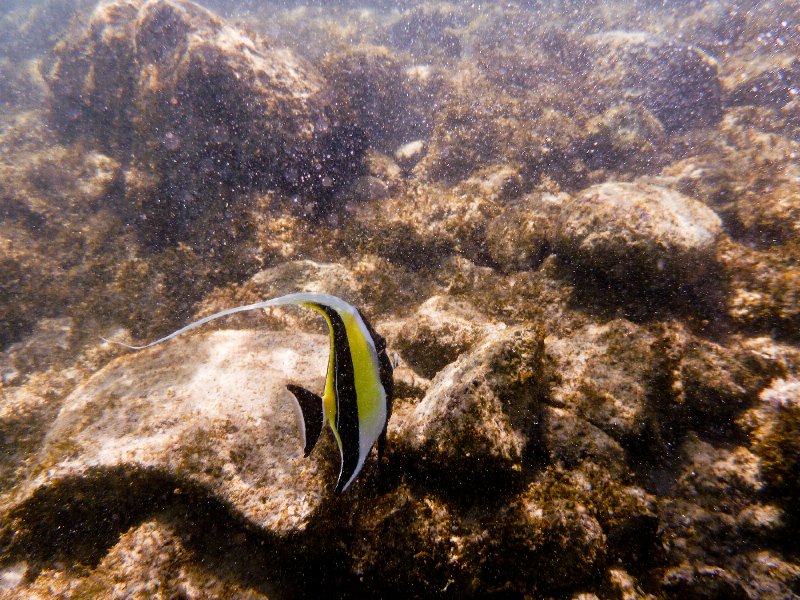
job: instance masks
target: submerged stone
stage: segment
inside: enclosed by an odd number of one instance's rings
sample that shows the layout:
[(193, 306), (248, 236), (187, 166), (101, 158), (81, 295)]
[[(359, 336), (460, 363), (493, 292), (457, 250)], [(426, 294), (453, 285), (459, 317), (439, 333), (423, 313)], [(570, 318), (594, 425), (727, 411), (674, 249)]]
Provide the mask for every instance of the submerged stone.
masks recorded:
[(652, 348), (656, 338), (642, 328), (625, 320), (614, 320), (602, 325), (591, 324), (577, 331), (572, 336), (547, 340), (547, 354), (553, 365), (557, 380), (552, 392), (552, 401), (592, 424), (619, 442), (629, 442), (643, 434), (648, 424), (648, 385), (654, 358)]
[(707, 276), (714, 263), (715, 244), (722, 231), (722, 223), (718, 216), (703, 204), (676, 191), (648, 184), (607, 182), (586, 189), (578, 195), (563, 201), (555, 235), (556, 250), (585, 268), (597, 272), (610, 279), (630, 283), (633, 287), (656, 288), (675, 283), (697, 283)]
[[(60, 521), (58, 510), (46, 511), (42, 506), (82, 502), (100, 512), (118, 504), (121, 512), (127, 504), (117, 495), (128, 486), (132, 500), (141, 497), (137, 510), (147, 511), (147, 501), (157, 480), (172, 488), (190, 487), (217, 499), (254, 527), (280, 535), (304, 530), (333, 488), (336, 466), (325, 458), (325, 444), (306, 460), (303, 456), (294, 405), (285, 385), (291, 381), (316, 390), (323, 387), (328, 344), (325, 337), (299, 333), (220, 331), (205, 335), (182, 338), (147, 351), (126, 355), (106, 366), (67, 397), (36, 459), (32, 476), (3, 499), (3, 512), (14, 516), (15, 531), (38, 530), (37, 522), (59, 527), (70, 525)], [(97, 489), (93, 497), (73, 497), (76, 489)]]
[(347, 182), (359, 171), (363, 152), (357, 133), (334, 114), (327, 84), (312, 65), (289, 51), (233, 26), (189, 0), (106, 0), (96, 8), (85, 32), (58, 45), (49, 78), (52, 95), (51, 116), (66, 137), (87, 137), (130, 167), (126, 198), (133, 215), (147, 217), (146, 227), (173, 241), (182, 237), (183, 230), (208, 210), (222, 211), (230, 188), (245, 190), (273, 186), (292, 191), (315, 191), (322, 194)]
[(593, 67), (591, 71), (600, 86), (600, 95), (637, 102), (652, 112), (663, 124), (667, 132), (714, 124), (721, 117), (721, 85), (718, 78), (716, 62), (699, 48), (647, 32), (635, 31), (609, 31), (587, 36), (585, 42), (591, 50)]
[(528, 443), (536, 431), (542, 382), (543, 337), (539, 331), (512, 327), (492, 332), (470, 352), (464, 354), (437, 374), (424, 398), (416, 405), (396, 414), (390, 426), (390, 439), (402, 447), (407, 461), (412, 457), (415, 464), (454, 475), (463, 474), (474, 476), (521, 470)]

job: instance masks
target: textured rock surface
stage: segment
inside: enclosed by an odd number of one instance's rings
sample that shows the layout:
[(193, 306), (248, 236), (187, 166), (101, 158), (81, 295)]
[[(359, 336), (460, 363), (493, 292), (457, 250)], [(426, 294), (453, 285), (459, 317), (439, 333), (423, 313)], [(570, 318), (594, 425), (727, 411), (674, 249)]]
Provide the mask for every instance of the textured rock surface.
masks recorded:
[(480, 475), (480, 471), (505, 470), (520, 471), (528, 444), (535, 434), (542, 373), (543, 340), (540, 332), (521, 329), (500, 329), (491, 333), (474, 349), (446, 367), (437, 374), (425, 396), (418, 404), (398, 413), (393, 422), (392, 435), (409, 454), (416, 455), (423, 466), (436, 469), (444, 465), (458, 473)]
[(355, 139), (341, 133), (344, 124), (335, 119), (326, 97), (326, 83), (311, 65), (286, 50), (238, 30), (189, 0), (111, 0), (98, 5), (84, 34), (59, 45), (50, 77), (53, 100), (50, 112), (60, 129), (70, 135), (91, 136), (101, 147), (132, 167), (127, 174), (127, 200), (133, 213), (143, 212), (156, 230), (152, 238), (180, 239), (181, 230), (209, 210), (220, 210), (229, 199), (220, 184), (233, 184), (244, 189), (273, 185), (290, 190), (333, 190), (349, 172), (357, 171), (363, 150)]
[[(47, 518), (36, 512), (40, 502), (72, 502), (65, 492), (83, 478), (107, 483), (109, 496), (91, 499), (100, 506), (113, 504), (119, 481), (158, 478), (174, 481), (176, 485), (202, 486), (256, 527), (283, 534), (304, 528), (330, 490), (335, 466), (326, 464), (321, 450), (311, 459), (303, 460), (294, 407), (284, 385), (290, 381), (320, 389), (324, 381), (326, 340), (323, 336), (223, 331), (201, 337), (187, 338), (152, 350), (119, 358), (77, 389), (65, 401), (35, 462), (33, 477), (3, 504), (21, 523)], [(146, 497), (146, 483), (138, 492)]]
[(483, 323), (485, 317), (472, 306), (463, 302), (455, 302), (445, 296), (435, 296), (422, 303), (415, 314), (403, 321), (391, 325), (385, 331), (392, 346), (411, 367), (423, 377), (430, 379), (447, 365), (453, 362), (463, 353), (469, 350), (487, 334), (497, 324)]
[(800, 463), (800, 383), (797, 379), (785, 380), (779, 379), (761, 393), (759, 404), (742, 416), (742, 424), (751, 433), (753, 441), (753, 451), (759, 456), (764, 479), (790, 511), (797, 512), (796, 502), (800, 496), (800, 485), (796, 476)]
[(546, 351), (553, 364), (557, 379), (552, 395), (554, 403), (571, 410), (618, 441), (628, 441), (643, 434), (648, 424), (648, 389), (653, 360), (652, 347), (655, 339), (632, 323), (620, 319), (603, 325), (590, 325), (567, 338), (548, 340)]
[(609, 182), (588, 188), (575, 197), (565, 200), (562, 206), (556, 234), (556, 249), (587, 268), (595, 270), (614, 280), (642, 280), (641, 284), (657, 287), (666, 281), (697, 282), (707, 275), (714, 259), (714, 243), (722, 231), (722, 223), (714, 212), (698, 202), (675, 191), (650, 185)]
[(663, 124), (668, 131), (714, 124), (721, 115), (721, 86), (717, 76), (717, 67), (714, 61), (700, 49), (644, 32), (611, 31), (588, 36), (584, 39), (594, 53), (592, 71), (602, 77), (607, 90), (624, 98), (636, 101), (651, 111)]

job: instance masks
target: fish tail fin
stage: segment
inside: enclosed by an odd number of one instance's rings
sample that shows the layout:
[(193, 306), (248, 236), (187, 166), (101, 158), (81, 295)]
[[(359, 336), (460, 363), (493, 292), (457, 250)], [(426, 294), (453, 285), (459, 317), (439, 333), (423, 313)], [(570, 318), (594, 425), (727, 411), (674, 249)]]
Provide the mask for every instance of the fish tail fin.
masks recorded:
[(316, 394), (300, 386), (289, 383), (286, 387), (294, 396), (300, 415), (301, 431), (304, 448), (304, 454), (307, 458), (315, 445), (320, 435), (322, 429), (324, 417), (322, 403), (322, 398)]

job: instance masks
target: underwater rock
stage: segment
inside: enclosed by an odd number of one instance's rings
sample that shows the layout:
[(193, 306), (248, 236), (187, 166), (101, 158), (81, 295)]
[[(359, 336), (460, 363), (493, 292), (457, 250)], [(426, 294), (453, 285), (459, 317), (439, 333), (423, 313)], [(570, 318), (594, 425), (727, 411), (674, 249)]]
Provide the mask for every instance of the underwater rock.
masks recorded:
[(425, 62), (430, 62), (435, 59), (451, 59), (460, 57), (462, 46), (459, 32), (470, 22), (466, 6), (443, 2), (434, 4), (424, 3), (403, 12), (392, 22), (388, 30), (389, 40), (393, 46), (406, 51)]
[(19, 64), (13, 63), (9, 60), (0, 56), (0, 81), (5, 82), (0, 91), (0, 110), (17, 107), (26, 109), (41, 106), (47, 93), (47, 87), (41, 75), (39, 61), (35, 60), (29, 60)]
[(640, 173), (655, 169), (665, 160), (663, 155), (666, 144), (666, 137), (663, 125), (650, 111), (643, 107), (628, 103), (621, 103), (610, 108), (601, 115), (589, 119), (586, 124), (586, 162), (590, 169), (615, 169), (623, 171)]
[(545, 19), (541, 15), (542, 7), (534, 11), (525, 9), (518, 5), (509, 3), (495, 6), (474, 20), (465, 33), (465, 52), (470, 63), (474, 63), (485, 77), (501, 88), (519, 98), (532, 92), (549, 106), (562, 108), (569, 104), (573, 107), (579, 106), (585, 99), (583, 93), (568, 94), (558, 93), (566, 88), (583, 91), (582, 85), (589, 72), (590, 62), (587, 58), (587, 49), (582, 36), (572, 31), (572, 24), (558, 22), (556, 14), (551, 12)]
[[(299, 333), (220, 331), (205, 335), (182, 338), (144, 352), (127, 355), (112, 362), (71, 393), (49, 431), (44, 446), (34, 461), (33, 474), (3, 499), (3, 510), (17, 538), (36, 537), (42, 529), (90, 525), (59, 522), (65, 518), (56, 506), (73, 506), (77, 512), (118, 508), (121, 520), (128, 517), (120, 492), (140, 511), (146, 509), (150, 497), (175, 488), (187, 487), (214, 498), (252, 526), (280, 535), (305, 529), (323, 500), (332, 493), (335, 476), (332, 456), (319, 459), (334, 447), (326, 443), (310, 458), (304, 460), (293, 402), (284, 384), (291, 382), (322, 388), (328, 344), (326, 337)], [(89, 498), (74, 494), (83, 487), (99, 490)]]
[[(76, 581), (70, 586), (73, 597), (123, 597), (132, 599), (161, 598), (241, 597), (256, 600), (266, 600), (267, 596), (232, 582), (204, 567), (202, 560), (198, 560), (195, 549), (189, 547), (172, 525), (158, 520), (149, 520), (132, 528), (124, 533), (98, 564), (91, 569), (84, 579)], [(48, 576), (40, 576), (29, 591), (45, 590), (50, 581)]]
[(3, 276), (0, 282), (0, 349), (26, 335), (41, 317), (63, 316), (64, 307), (83, 294), (81, 282), (90, 271), (96, 278), (102, 262), (111, 261), (116, 251), (97, 241), (114, 225), (107, 208), (115, 199), (115, 185), (120, 175), (120, 164), (106, 155), (80, 148), (67, 148), (58, 143), (40, 111), (18, 112), (0, 121), (0, 264)]
[(432, 268), (443, 263), (454, 252), (480, 262), (485, 260), (486, 249), (485, 228), (487, 223), (500, 213), (500, 202), (518, 183), (518, 172), (513, 169), (501, 167), (495, 170), (487, 170), (453, 188), (432, 184), (417, 184), (375, 206), (355, 206), (350, 212), (350, 220), (344, 224), (346, 230), (345, 237), (360, 245), (366, 244), (367, 248), (393, 263), (415, 269)]
[(744, 573), (744, 577), (750, 598), (756, 598), (768, 600), (778, 600), (795, 597), (800, 586), (800, 565), (796, 560), (793, 562), (787, 559), (777, 552), (768, 550), (755, 550), (741, 555), (739, 562), (740, 570)]
[(550, 252), (552, 241), (555, 237), (555, 226), (561, 214), (561, 207), (570, 199), (566, 193), (555, 194), (544, 192), (534, 192), (508, 202), (504, 211), (487, 225), (486, 244), (491, 259), (505, 272), (538, 268)]
[(410, 82), (403, 64), (387, 47), (361, 46), (331, 56), (321, 65), (320, 71), (330, 84), (333, 103), (341, 113), (343, 119), (347, 119), (363, 133), (369, 146), (383, 152), (391, 152), (401, 144), (427, 133), (419, 130), (410, 105), (411, 97)]
[(717, 123), (721, 115), (721, 85), (717, 75), (717, 64), (699, 48), (644, 32), (610, 31), (587, 36), (584, 40), (590, 49), (592, 58), (591, 72), (598, 86), (599, 96), (612, 102), (624, 100), (641, 104), (659, 119), (668, 133)]
[(774, 377), (784, 376), (787, 365), (770, 349), (761, 348), (757, 340), (731, 338), (724, 344), (710, 341), (693, 335), (680, 325), (673, 323), (665, 331), (658, 345), (662, 368), (667, 369), (658, 375), (663, 378), (662, 389), (654, 397), (660, 411), (674, 415), (683, 412), (683, 417), (695, 431), (712, 433), (730, 427), (734, 419), (753, 402)]
[(724, 222), (726, 231), (734, 240), (753, 248), (770, 248), (800, 239), (800, 229), (797, 224), (800, 213), (800, 188), (796, 155), (797, 150), (793, 132), (773, 109), (764, 107), (743, 106), (728, 108), (716, 131), (697, 132), (697, 138), (691, 141), (690, 156), (672, 163), (665, 168), (659, 177), (651, 179), (652, 183), (672, 188), (701, 201), (717, 212)]
[(738, 211), (739, 225), (744, 229), (755, 234), (751, 237), (758, 239), (768, 246), (775, 246), (787, 243), (800, 243), (800, 182), (796, 177), (791, 177), (792, 171), (788, 171), (785, 181), (777, 181), (759, 194), (756, 201), (751, 203), (742, 202)]
[[(523, 582), (524, 590), (537, 589), (539, 598), (560, 589), (571, 588), (598, 575), (607, 564), (619, 560), (625, 563), (652, 552), (658, 539), (658, 522), (654, 497), (588, 462), (579, 469), (567, 470), (549, 467), (515, 499), (508, 512), (501, 512), (498, 519), (504, 542), (498, 549), (500, 555), (486, 578), (503, 577)], [(521, 569), (521, 565), (531, 565), (531, 570)]]
[(513, 169), (522, 172), (531, 180), (535, 181), (545, 176), (573, 187), (585, 176), (586, 167), (582, 160), (586, 132), (581, 119), (567, 112), (575, 107), (560, 106), (564, 103), (551, 103), (539, 97), (518, 98), (473, 70), (466, 67), (450, 84), (443, 96), (442, 105), (436, 112), (428, 150), (424, 158), (415, 168), (415, 173), (424, 180), (445, 182), (453, 184), (472, 176), (478, 176), (481, 170)]
[[(709, 51), (716, 56), (723, 55), (733, 46), (737, 48), (749, 23), (750, 10), (746, 9), (742, 10), (743, 6), (730, 3), (702, 3), (695, 5), (681, 7), (677, 15), (678, 21), (674, 24), (674, 29), (680, 32), (681, 39), (686, 42)], [(728, 70), (723, 68), (723, 72)]]
[(690, 592), (682, 586), (702, 588), (705, 575), (695, 582), (692, 570), (707, 570), (709, 563), (727, 572), (726, 578), (733, 587), (772, 589), (782, 592), (743, 597), (785, 597), (786, 590), (777, 572), (749, 573), (754, 566), (753, 557), (743, 557), (750, 549), (763, 548), (766, 540), (777, 540), (788, 521), (786, 513), (776, 504), (769, 504), (762, 462), (756, 454), (745, 446), (714, 445), (690, 434), (682, 445), (683, 462), (669, 494), (659, 497), (659, 510), (664, 536), (664, 549), (667, 562), (679, 566), (668, 569), (661, 584), (667, 592), (678, 597)]
[(487, 532), (479, 526), (469, 525), (456, 507), (434, 494), (424, 492), (404, 484), (395, 489), (392, 493), (361, 500), (348, 515), (349, 525), (353, 531), (351, 553), (353, 558), (352, 569), (366, 584), (370, 591), (385, 590), (384, 597), (390, 596), (399, 589), (451, 590), (455, 593), (475, 594), (480, 583), (477, 575), (483, 559), (482, 550), (487, 540)]
[(21, 65), (27, 61), (48, 52), (69, 27), (71, 21), (82, 18), (82, 15), (91, 11), (95, 0), (42, 0), (19, 2), (6, 0), (0, 8), (0, 63), (3, 57), (7, 57), (12, 64)]
[(443, 368), (454, 361), (463, 353), (471, 349), (491, 330), (499, 328), (498, 324), (489, 322), (486, 317), (469, 304), (456, 301), (446, 296), (435, 296), (422, 303), (413, 315), (404, 320), (382, 328), (392, 348), (400, 353), (403, 360), (416, 372), (424, 378), (432, 378)]
[(399, 166), (406, 171), (410, 171), (423, 157), (426, 150), (426, 144), (424, 140), (415, 140), (402, 145), (396, 149), (393, 155)]
[(58, 407), (52, 396), (42, 395), (23, 388), (8, 388), (4, 385), (0, 387), (2, 399), (0, 403), (0, 489), (6, 489), (19, 474), (20, 465), (37, 450)]
[(800, 469), (800, 379), (776, 379), (772, 385), (761, 393), (759, 403), (740, 418), (740, 425), (750, 434), (752, 451), (759, 457), (762, 476), (771, 491), (788, 510), (797, 513), (797, 503), (800, 498), (800, 485), (797, 474)]
[[(526, 585), (543, 590), (556, 590), (588, 580), (600, 570), (607, 560), (607, 539), (595, 516), (585, 510), (577, 510), (569, 502), (549, 501), (540, 497), (536, 487), (523, 497), (514, 508), (515, 523), (507, 527), (508, 537), (505, 541), (504, 551), (507, 555), (507, 563), (537, 565), (536, 573), (526, 572), (524, 581)], [(501, 565), (500, 572), (506, 571)]]
[(560, 407), (564, 407), (601, 430), (618, 442), (625, 444), (644, 434), (648, 423), (647, 393), (654, 358), (652, 348), (656, 338), (644, 329), (630, 322), (617, 319), (601, 325), (591, 324), (564, 338), (547, 338), (546, 352), (557, 380), (553, 388), (550, 401)]
[(734, 106), (749, 105), (762, 105), (781, 108), (796, 98), (800, 81), (800, 58), (788, 58), (783, 61), (783, 65), (770, 66), (759, 72), (753, 73), (729, 92), (727, 100), (729, 104)]
[(550, 462), (562, 468), (569, 469), (575, 468), (584, 461), (590, 461), (605, 468), (617, 477), (625, 474), (627, 469), (625, 452), (621, 445), (613, 438), (587, 420), (576, 416), (571, 410), (546, 405), (542, 411), (543, 430), (542, 439)]
[(299, 260), (285, 263), (256, 273), (246, 284), (248, 289), (255, 297), (270, 298), (297, 292), (308, 292), (325, 293), (345, 298), (351, 303), (360, 307), (365, 305), (365, 298), (361, 291), (362, 284), (358, 279), (355, 273), (339, 263), (322, 263), (309, 260)]
[(535, 435), (542, 387), (543, 336), (540, 331), (521, 328), (508, 328), (491, 332), (474, 348), (438, 372), (424, 398), (417, 404), (401, 412), (397, 411), (389, 425), (389, 439), (403, 451), (395, 454), (419, 468), (434, 469), (463, 484), (463, 476), (490, 476), (497, 472), (521, 471), (529, 440)]
[(80, 34), (67, 36), (53, 48), (53, 60), (46, 75), (52, 96), (50, 110), (51, 122), (68, 139), (81, 134), (97, 141), (100, 149), (120, 160), (125, 158), (133, 134), (130, 113), (136, 81), (135, 48), (133, 27), (138, 9), (145, 0), (111, 0), (97, 4), (84, 31)]
[(722, 231), (721, 221), (714, 212), (702, 204), (673, 190), (647, 184), (608, 182), (588, 188), (575, 197), (564, 200), (556, 228), (554, 244), (557, 252), (563, 254), (564, 259), (600, 276), (635, 287), (656, 288), (685, 283), (699, 283), (709, 275), (714, 263), (715, 242)]
[(695, 565), (683, 565), (671, 568), (666, 571), (661, 580), (661, 586), (664, 592), (671, 598), (703, 598), (716, 599), (747, 600), (751, 597), (747, 592), (743, 581), (722, 567), (710, 565), (699, 564)]
[(146, 228), (159, 230), (162, 238), (180, 239), (182, 231), (206, 211), (223, 209), (228, 188), (247, 189), (275, 186), (291, 191), (315, 191), (324, 194), (343, 184), (360, 170), (363, 150), (354, 132), (332, 112), (327, 84), (311, 65), (286, 50), (239, 30), (189, 0), (108, 0), (96, 8), (86, 33), (55, 48), (56, 59), (49, 77), (53, 96), (51, 114), (62, 131), (71, 136), (86, 135), (118, 159), (143, 172), (148, 185), (133, 186), (127, 198), (130, 210), (138, 217), (140, 212), (149, 219)]
[(761, 251), (740, 244), (729, 243), (723, 246), (719, 258), (729, 282), (730, 291), (726, 299), (726, 312), (732, 322), (747, 329), (757, 329), (782, 332), (792, 338), (796, 338), (800, 321), (800, 302), (797, 297), (800, 286), (800, 271), (791, 248), (782, 248), (787, 252)]
[(676, 491), (683, 499), (690, 499), (706, 509), (735, 515), (762, 492), (764, 485), (757, 456), (745, 447), (719, 448), (690, 435), (681, 448), (686, 459), (676, 483)]
[(594, 578), (609, 560), (630, 560), (637, 551), (647, 551), (656, 539), (657, 521), (652, 497), (637, 488), (629, 486), (590, 464), (583, 470), (567, 471), (548, 468), (534, 482), (509, 496), (490, 486), (464, 487), (455, 498), (425, 490), (424, 486), (403, 483), (390, 494), (359, 498), (348, 513), (346, 527), (352, 534), (353, 571), (373, 590), (443, 590), (460, 597), (486, 597), (501, 592), (519, 595), (535, 593), (535, 597), (545, 597)]

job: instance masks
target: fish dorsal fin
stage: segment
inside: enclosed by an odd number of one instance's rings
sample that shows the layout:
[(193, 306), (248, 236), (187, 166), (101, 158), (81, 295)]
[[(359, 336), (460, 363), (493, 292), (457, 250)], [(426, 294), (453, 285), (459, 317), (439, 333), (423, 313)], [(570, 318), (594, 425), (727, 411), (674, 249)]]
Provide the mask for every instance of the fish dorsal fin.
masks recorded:
[(299, 408), (300, 416), (302, 440), (304, 445), (304, 454), (307, 458), (315, 445), (320, 435), (324, 421), (322, 403), (322, 398), (316, 394), (300, 386), (289, 383), (286, 387), (293, 394)]

